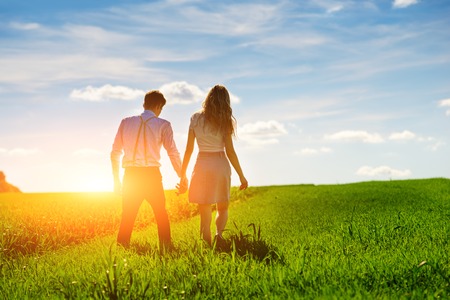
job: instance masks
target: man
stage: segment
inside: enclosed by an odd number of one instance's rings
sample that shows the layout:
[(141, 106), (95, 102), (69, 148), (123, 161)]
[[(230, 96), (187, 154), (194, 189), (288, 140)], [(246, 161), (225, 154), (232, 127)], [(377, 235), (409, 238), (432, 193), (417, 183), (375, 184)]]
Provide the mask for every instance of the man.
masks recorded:
[[(181, 159), (173, 138), (171, 123), (158, 117), (167, 101), (161, 92), (153, 90), (146, 94), (144, 100), (144, 112), (140, 115), (129, 117), (122, 120), (115, 138), (111, 154), (111, 159), (114, 181), (114, 190), (118, 193), (122, 192), (123, 199), (122, 210), (122, 218), (117, 239), (118, 244), (128, 247), (137, 214), (144, 199), (149, 202), (153, 210), (157, 224), (160, 247), (162, 249), (171, 246), (170, 224), (165, 206), (165, 198), (160, 169), (160, 150), (162, 145), (167, 152), (176, 173), (180, 176), (181, 172)], [(188, 185), (186, 177), (182, 177), (178, 186), (180, 191), (186, 190)], [(125, 170), (123, 178), (123, 189), (119, 175), (119, 169), (122, 152), (123, 154), (122, 166)]]

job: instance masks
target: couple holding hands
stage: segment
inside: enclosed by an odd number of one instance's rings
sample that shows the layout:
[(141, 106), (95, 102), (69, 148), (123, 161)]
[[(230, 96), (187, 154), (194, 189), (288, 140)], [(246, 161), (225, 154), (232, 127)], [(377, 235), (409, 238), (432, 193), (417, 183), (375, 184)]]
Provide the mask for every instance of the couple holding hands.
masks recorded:
[[(202, 105), (202, 110), (191, 115), (185, 154), (182, 162), (173, 138), (173, 132), (170, 122), (159, 117), (166, 102), (163, 94), (158, 91), (150, 91), (145, 95), (142, 114), (126, 118), (122, 120), (115, 138), (111, 154), (111, 159), (114, 181), (114, 190), (122, 195), (122, 217), (117, 240), (118, 244), (128, 247), (136, 216), (144, 199), (149, 202), (153, 210), (157, 224), (160, 248), (171, 248), (171, 237), (170, 224), (165, 205), (165, 198), (160, 169), (160, 150), (163, 145), (174, 169), (180, 178), (179, 184), (177, 184), (178, 194), (188, 193), (189, 202), (199, 204), (200, 218), (200, 235), (208, 244), (212, 245), (211, 233), (212, 205), (216, 205), (216, 239), (220, 241), (228, 219), (228, 207), (230, 195), (231, 164), (239, 176), (241, 184), (239, 189), (246, 189), (248, 185), (234, 148), (232, 139), (235, 135), (235, 119), (232, 114), (229, 93), (223, 85), (216, 85), (209, 92)], [(192, 173), (190, 185), (186, 175), (186, 171), (193, 152), (195, 142), (200, 150)], [(124, 170), (123, 182), (121, 182), (119, 174), (121, 157)]]

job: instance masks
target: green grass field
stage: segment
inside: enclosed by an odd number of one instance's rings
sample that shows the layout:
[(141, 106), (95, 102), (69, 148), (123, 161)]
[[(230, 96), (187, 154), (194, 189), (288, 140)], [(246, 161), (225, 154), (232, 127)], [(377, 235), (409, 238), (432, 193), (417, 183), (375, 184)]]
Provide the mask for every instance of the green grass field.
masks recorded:
[(177, 197), (172, 190), (167, 193), (175, 250), (161, 255), (157, 245), (157, 233), (150, 207), (144, 203), (139, 214), (130, 249), (125, 250), (114, 245), (120, 219), (121, 199), (111, 194), (94, 193), (90, 194), (0, 194), (0, 299), (283, 299), (450, 299), (450, 179), (426, 179), (333, 185), (303, 185), (254, 187), (242, 192), (233, 189), (230, 217), (225, 236), (230, 243), (229, 248), (220, 250), (207, 248), (199, 239), (199, 221), (195, 205), (188, 204), (185, 196)]

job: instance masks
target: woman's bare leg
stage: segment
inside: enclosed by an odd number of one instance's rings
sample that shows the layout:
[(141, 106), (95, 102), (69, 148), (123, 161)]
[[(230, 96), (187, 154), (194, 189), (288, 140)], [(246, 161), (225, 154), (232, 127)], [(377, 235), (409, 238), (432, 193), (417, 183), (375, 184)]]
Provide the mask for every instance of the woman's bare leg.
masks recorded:
[(212, 244), (211, 239), (211, 228), (212, 212), (211, 205), (209, 204), (199, 204), (200, 216), (201, 220), (200, 221), (200, 234), (203, 239), (210, 245)]
[(216, 225), (216, 235), (220, 236), (221, 237), (227, 223), (228, 217), (228, 202), (220, 202), (218, 203), (217, 204), (217, 212), (215, 221)]

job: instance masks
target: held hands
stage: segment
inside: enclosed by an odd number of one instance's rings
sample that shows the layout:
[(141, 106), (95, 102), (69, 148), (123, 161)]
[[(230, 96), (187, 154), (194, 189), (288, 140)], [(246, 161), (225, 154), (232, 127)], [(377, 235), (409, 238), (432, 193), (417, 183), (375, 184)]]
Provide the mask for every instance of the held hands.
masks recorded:
[(186, 176), (182, 176), (180, 180), (180, 183), (176, 185), (176, 188), (179, 190), (175, 193), (178, 195), (183, 194), (188, 190), (188, 186), (189, 184), (188, 180)]

